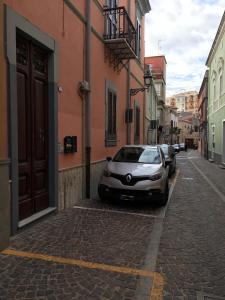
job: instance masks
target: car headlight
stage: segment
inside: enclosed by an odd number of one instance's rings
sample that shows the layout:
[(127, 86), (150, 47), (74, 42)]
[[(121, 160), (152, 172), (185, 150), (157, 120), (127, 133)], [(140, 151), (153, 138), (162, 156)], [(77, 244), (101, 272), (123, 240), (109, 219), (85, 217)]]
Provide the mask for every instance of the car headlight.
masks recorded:
[(151, 175), (150, 174), (149, 179), (153, 181), (159, 180), (162, 176), (162, 174), (160, 173), (156, 173), (158, 174)]
[(111, 175), (111, 172), (109, 170), (105, 169), (103, 172), (103, 176), (108, 177), (112, 176)]

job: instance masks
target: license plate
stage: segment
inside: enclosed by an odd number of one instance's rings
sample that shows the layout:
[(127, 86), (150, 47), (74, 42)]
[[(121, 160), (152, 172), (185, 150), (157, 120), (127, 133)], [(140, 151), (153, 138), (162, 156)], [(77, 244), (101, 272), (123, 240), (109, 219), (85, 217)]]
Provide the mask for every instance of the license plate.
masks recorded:
[(130, 195), (121, 195), (120, 198), (122, 200), (130, 200), (134, 199), (134, 196)]

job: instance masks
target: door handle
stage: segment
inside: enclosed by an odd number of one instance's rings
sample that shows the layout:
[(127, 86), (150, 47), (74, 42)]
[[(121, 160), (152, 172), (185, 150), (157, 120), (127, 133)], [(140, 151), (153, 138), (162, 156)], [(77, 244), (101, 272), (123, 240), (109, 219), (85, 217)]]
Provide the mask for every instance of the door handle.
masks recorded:
[(44, 129), (40, 128), (39, 131), (39, 138), (40, 142), (44, 143), (45, 140)]

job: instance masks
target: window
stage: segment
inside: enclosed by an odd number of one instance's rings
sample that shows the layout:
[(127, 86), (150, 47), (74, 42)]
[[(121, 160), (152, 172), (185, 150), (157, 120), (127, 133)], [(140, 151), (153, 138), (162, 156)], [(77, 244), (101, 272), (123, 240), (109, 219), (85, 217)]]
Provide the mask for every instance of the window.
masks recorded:
[(216, 85), (214, 80), (213, 85), (213, 96), (215, 102), (216, 96)]
[(138, 104), (136, 103), (135, 102), (134, 118), (134, 142), (135, 144), (139, 144), (140, 142), (140, 108)]
[(139, 5), (137, 3), (136, 10), (136, 55), (140, 60), (141, 54), (141, 23), (142, 17)]
[(149, 147), (150, 148), (134, 147), (122, 147), (119, 151), (115, 156), (113, 160), (113, 161), (120, 162), (138, 163), (153, 164), (160, 164), (161, 162), (160, 154), (158, 149)]
[(214, 69), (212, 72), (212, 93), (211, 91), (213, 101), (217, 100), (216, 99), (216, 95), (217, 97), (216, 92), (216, 86), (217, 78), (217, 74)]
[(219, 86), (218, 88), (219, 96), (221, 96), (223, 92), (224, 87), (223, 85), (224, 75), (223, 77), (224, 65), (224, 61), (222, 57), (220, 57), (218, 63), (218, 71), (219, 69), (218, 76), (219, 74), (218, 78), (219, 82), (218, 81)]
[[(117, 27), (118, 27), (117, 23), (116, 10), (112, 10), (112, 11), (108, 17), (107, 24), (106, 23), (107, 33), (108, 35), (116, 37), (117, 31)], [(107, 6), (111, 9), (116, 9), (117, 7), (117, 0), (107, 0), (106, 3)]]
[(141, 55), (141, 27), (140, 22), (137, 18), (136, 25), (136, 54), (139, 59)]
[(222, 95), (223, 91), (223, 75), (221, 72), (219, 79), (220, 95)]
[(117, 6), (117, 0), (107, 0), (107, 4), (109, 7), (110, 8), (116, 8)]
[(105, 145), (108, 146), (115, 146), (117, 142), (117, 117), (117, 95), (115, 89), (108, 87), (106, 93), (106, 132)]
[(155, 85), (156, 92), (159, 97), (161, 94), (161, 84), (157, 83)]

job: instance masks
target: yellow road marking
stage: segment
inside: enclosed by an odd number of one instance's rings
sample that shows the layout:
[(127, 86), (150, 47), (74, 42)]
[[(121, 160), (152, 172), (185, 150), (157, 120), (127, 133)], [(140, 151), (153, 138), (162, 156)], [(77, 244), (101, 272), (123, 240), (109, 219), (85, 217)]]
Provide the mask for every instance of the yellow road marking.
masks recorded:
[(163, 292), (164, 280), (162, 275), (158, 273), (154, 272), (153, 275), (153, 283), (150, 296), (150, 300), (162, 300), (163, 298)]
[(138, 276), (141, 276), (149, 278), (153, 278), (153, 285), (151, 290), (150, 299), (155, 300), (161, 300), (163, 296), (162, 294), (163, 290), (164, 281), (163, 277), (159, 273), (143, 270), (124, 267), (120, 267), (111, 265), (96, 263), (89, 262), (81, 260), (66, 258), (61, 257), (42, 254), (38, 253), (34, 253), (10, 249), (6, 249), (1, 252), (2, 254), (15, 256), (27, 258), (32, 259), (37, 259), (52, 262), (64, 264), (74, 265), (91, 269), (96, 269), (100, 270), (120, 273)]

